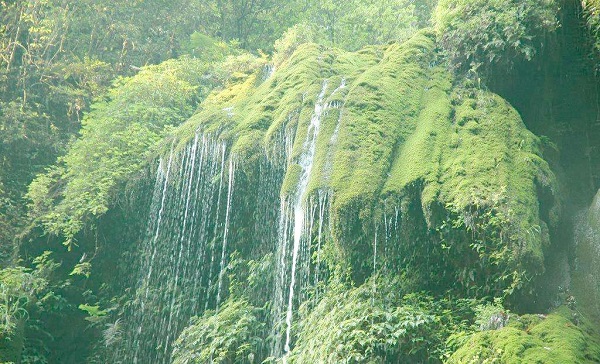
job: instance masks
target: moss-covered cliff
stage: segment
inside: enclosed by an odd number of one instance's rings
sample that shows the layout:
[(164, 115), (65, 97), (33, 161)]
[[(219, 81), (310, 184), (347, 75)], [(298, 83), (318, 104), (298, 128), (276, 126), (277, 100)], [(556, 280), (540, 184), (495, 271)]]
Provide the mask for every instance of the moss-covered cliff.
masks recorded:
[[(543, 250), (549, 245), (548, 226), (557, 222), (559, 204), (553, 199), (556, 189), (554, 177), (543, 157), (539, 140), (526, 129), (517, 112), (501, 98), (476, 86), (460, 84), (447, 72), (437, 65), (434, 35), (425, 30), (405, 43), (370, 49), (355, 53), (323, 49), (313, 44), (302, 45), (265, 80), (260, 72), (244, 76), (239, 83), (209, 97), (197, 114), (177, 132), (184, 144), (193, 130), (216, 135), (232, 144), (231, 153), (242, 169), (252, 169), (257, 159), (266, 158), (282, 165), (286, 171), (281, 196), (292, 195), (299, 179), (299, 162), (318, 94), (323, 93), (324, 110), (307, 195), (314, 196), (320, 191), (332, 191), (330, 210), (333, 241), (356, 281), (363, 281), (374, 267), (366, 262), (373, 261), (372, 240), (379, 229), (381, 249), (388, 249), (392, 254), (382, 254), (382, 266), (393, 271), (409, 270), (426, 286), (443, 290), (452, 288), (466, 293), (476, 286), (481, 295), (521, 289), (532, 276), (544, 271)], [(433, 273), (419, 258), (426, 255), (443, 267)], [(542, 212), (539, 206), (541, 197), (550, 198)]]

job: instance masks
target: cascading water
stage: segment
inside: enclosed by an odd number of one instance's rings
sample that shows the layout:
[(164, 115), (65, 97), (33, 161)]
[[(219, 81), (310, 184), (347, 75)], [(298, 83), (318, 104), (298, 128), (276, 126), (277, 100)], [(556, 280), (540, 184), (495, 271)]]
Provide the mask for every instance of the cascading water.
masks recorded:
[(219, 269), (217, 292), (216, 305), (217, 310), (218, 310), (221, 299), (223, 280), (223, 276), (225, 272), (225, 267), (227, 247), (227, 242), (229, 230), (230, 219), (231, 205), (233, 190), (233, 186), (235, 166), (233, 159), (230, 159), (229, 168), (228, 188), (227, 197), (225, 220), (225, 225), (223, 231), (223, 240), (221, 252), (221, 257)]
[[(226, 166), (226, 144), (207, 135), (196, 135), (193, 141), (183, 150), (177, 153), (172, 150), (166, 162), (162, 159), (159, 163), (148, 225), (147, 233), (142, 245), (143, 253), (139, 268), (139, 281), (135, 300), (126, 318), (129, 333), (121, 350), (115, 352), (113, 361), (127, 363), (169, 363), (173, 341), (187, 324), (190, 317), (200, 312), (207, 306), (213, 307), (220, 299), (223, 269), (226, 257), (233, 189), (235, 164), (231, 162)], [(220, 256), (220, 262), (216, 267), (215, 256)], [(228, 175), (226, 183), (223, 178)], [(216, 281), (220, 286), (214, 287)]]
[[(170, 363), (174, 342), (193, 316), (197, 316), (209, 309), (217, 310), (229, 294), (226, 272), (230, 255), (235, 250), (242, 251), (246, 257), (261, 257), (271, 251), (277, 238), (279, 193), (284, 173), (281, 162), (269, 161), (265, 155), (252, 165), (243, 165), (244, 173), (237, 173), (238, 161), (225, 142), (214, 135), (198, 134), (181, 151), (173, 147), (168, 156), (159, 160), (148, 218), (147, 230), (140, 242), (141, 259), (132, 265), (137, 287), (133, 301), (121, 318), (123, 332), (121, 341), (106, 361), (116, 363)], [(270, 298), (271, 290), (261, 292), (264, 299)], [(284, 152), (276, 151), (279, 156)]]
[(286, 337), (284, 347), (286, 353), (290, 351), (290, 341), (293, 307), (293, 302), (296, 279), (296, 268), (298, 261), (298, 255), (301, 240), (305, 227), (305, 204), (303, 200), (306, 193), (307, 188), (312, 169), (316, 146), (316, 142), (320, 129), (321, 119), (324, 107), (323, 100), (328, 84), (326, 80), (323, 84), (322, 89), (315, 104), (315, 109), (309, 125), (306, 139), (303, 146), (303, 152), (298, 163), (302, 169), (302, 173), (299, 180), (295, 198), (293, 202), (293, 214), (294, 218), (291, 278), (289, 288), (288, 300), (286, 318)]
[[(341, 106), (327, 102), (326, 95), (329, 81), (325, 80), (315, 102), (314, 110), (302, 145), (302, 150), (297, 162), (301, 172), (293, 193), (289, 196), (282, 196), (280, 209), (279, 242), (277, 265), (277, 272), (273, 305), (273, 318), (274, 322), (272, 335), (274, 339), (272, 350), (272, 355), (278, 357), (285, 356), (291, 350), (292, 338), (292, 325), (295, 305), (303, 300), (303, 288), (309, 285), (314, 285), (323, 277), (320, 268), (320, 250), (323, 239), (329, 195), (324, 191), (319, 191), (317, 198), (306, 196), (313, 169), (317, 142), (323, 118), (329, 108)], [(329, 98), (345, 87), (345, 82), (342, 78), (341, 84), (330, 94)], [(311, 264), (311, 252), (317, 252), (317, 264)], [(312, 246), (313, 240), (311, 235), (314, 231), (316, 235), (316, 246)], [(288, 164), (293, 162), (288, 157)]]
[[(170, 361), (173, 343), (192, 317), (210, 309), (218, 310), (228, 295), (227, 267), (230, 254), (235, 250), (245, 251), (244, 256), (263, 256), (275, 250), (277, 270), (271, 287), (275, 292), (272, 307), (274, 339), (272, 353), (279, 358), (290, 351), (293, 339), (292, 326), (295, 308), (307, 298), (306, 287), (314, 286), (328, 275), (320, 266), (320, 249), (330, 228), (327, 224), (331, 191), (319, 190), (309, 197), (307, 192), (313, 169), (321, 123), (328, 109), (341, 108), (341, 101), (328, 102), (334, 94), (346, 87), (343, 78), (340, 84), (327, 98), (328, 80), (324, 81), (317, 97), (298, 159), (291, 157), (293, 141), (291, 129), (283, 130), (270, 159), (267, 152), (250, 167), (242, 158), (238, 161), (228, 150), (227, 144), (216, 136), (200, 133), (182, 149), (172, 148), (170, 154), (159, 161), (145, 237), (141, 243), (141, 259), (134, 267), (138, 277), (135, 299), (123, 316), (123, 340), (112, 354), (112, 361), (126, 363), (166, 363)], [(302, 171), (292, 194), (278, 197), (285, 172), (295, 161)], [(337, 123), (328, 148), (335, 144), (340, 121), (337, 117)], [(310, 260), (314, 252), (316, 263)], [(237, 173), (238, 162), (242, 172)], [(273, 291), (262, 293), (267, 297)], [(253, 241), (251, 246), (242, 242)]]

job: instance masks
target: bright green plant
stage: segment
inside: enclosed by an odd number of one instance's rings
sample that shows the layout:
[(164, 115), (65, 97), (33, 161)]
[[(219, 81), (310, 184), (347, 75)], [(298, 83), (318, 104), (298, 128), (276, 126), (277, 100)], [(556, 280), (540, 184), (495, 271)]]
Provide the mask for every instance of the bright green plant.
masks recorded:
[(28, 270), (22, 267), (17, 267), (13, 268), (6, 268), (0, 271), (0, 335), (4, 336), (9, 335), (14, 331), (19, 321), (27, 317), (27, 307), (31, 302), (32, 298), (44, 288), (46, 284), (45, 280), (38, 278)]
[(88, 315), (89, 316), (85, 319), (93, 323), (96, 323), (104, 319), (108, 312), (107, 310), (100, 309), (99, 305), (94, 305), (94, 306), (86, 304), (80, 304), (79, 307), (80, 310), (85, 311)]
[(216, 312), (212, 310), (206, 311), (201, 317), (193, 318), (191, 324), (180, 335), (175, 343), (172, 357), (174, 364), (211, 363), (252, 363), (262, 342), (260, 335), (263, 323), (259, 322), (254, 308), (244, 299), (235, 299), (231, 298)]
[(47, 291), (49, 277), (60, 264), (53, 261), (50, 257), (50, 252), (46, 251), (32, 261), (36, 269), (31, 269), (19, 266), (5, 268), (0, 271), (0, 337), (5, 337), (13, 333), (19, 321), (28, 318), (28, 309), (32, 308), (34, 303), (38, 301), (43, 304), (44, 300), (50, 295)]

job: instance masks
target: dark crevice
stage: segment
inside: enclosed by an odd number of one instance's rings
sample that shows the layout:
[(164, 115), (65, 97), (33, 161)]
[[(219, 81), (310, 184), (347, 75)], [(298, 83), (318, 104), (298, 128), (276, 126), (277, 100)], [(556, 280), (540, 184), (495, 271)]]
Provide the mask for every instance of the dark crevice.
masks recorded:
[(518, 111), (527, 127), (535, 134), (542, 137), (543, 153), (559, 180), (560, 191), (555, 191), (555, 196), (561, 196), (562, 212), (560, 221), (552, 225), (551, 220), (552, 192), (538, 186), (538, 197), (540, 201), (540, 217), (548, 224), (552, 245), (546, 248), (544, 256), (545, 273), (537, 278), (535, 300), (540, 307), (552, 308), (558, 304), (556, 297), (569, 295), (569, 270), (574, 268), (574, 250), (573, 234), (575, 226), (573, 217), (579, 213), (589, 204), (600, 185), (600, 79), (595, 67), (600, 63), (593, 49), (593, 39), (585, 21), (580, 1), (563, 0), (559, 16), (560, 26), (555, 33), (546, 35), (541, 52), (530, 62), (523, 62), (516, 64), (510, 75), (499, 76), (489, 82), (490, 89), (508, 100)]

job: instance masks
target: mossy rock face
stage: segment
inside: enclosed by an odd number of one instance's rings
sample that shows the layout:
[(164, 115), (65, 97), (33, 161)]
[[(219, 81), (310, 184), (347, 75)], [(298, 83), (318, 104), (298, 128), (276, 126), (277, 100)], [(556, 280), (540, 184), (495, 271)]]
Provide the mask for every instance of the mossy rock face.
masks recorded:
[[(518, 113), (499, 96), (473, 87), (461, 86), (438, 62), (434, 34), (426, 29), (404, 43), (371, 48), (353, 53), (326, 49), (314, 44), (301, 45), (268, 79), (261, 76), (262, 70), (240, 77), (236, 83), (208, 97), (196, 115), (175, 133), (183, 144), (197, 132), (211, 134), (227, 143), (239, 169), (243, 170), (266, 160), (284, 173), (281, 198), (296, 196), (302, 169), (300, 163), (313, 137), (315, 147), (304, 199), (325, 190), (332, 195), (329, 214), (333, 240), (355, 281), (360, 283), (375, 269), (385, 268), (394, 271), (412, 270), (430, 288), (455, 288), (479, 295), (509, 293), (524, 287), (527, 279), (543, 270), (543, 251), (549, 242), (547, 231), (558, 212), (554, 198), (555, 178), (542, 158), (538, 139), (526, 129)], [(421, 263), (422, 258), (439, 267), (440, 277), (431, 276), (431, 267)], [(375, 244), (383, 254), (379, 260), (373, 255)], [(318, 115), (318, 134), (311, 129)], [(544, 210), (539, 208), (542, 195), (546, 198)]]
[(577, 217), (575, 221), (575, 238), (576, 264), (573, 276), (573, 292), (581, 309), (597, 321), (600, 320), (600, 191), (598, 191), (591, 205), (586, 212)]
[(482, 363), (496, 363), (500, 364), (527, 363), (561, 364), (566, 363), (600, 363), (600, 343), (594, 328), (582, 318), (578, 312), (562, 306), (555, 312), (548, 315), (526, 315), (511, 319), (508, 326), (497, 330), (482, 331), (474, 334), (457, 350), (450, 357), (447, 364)]

